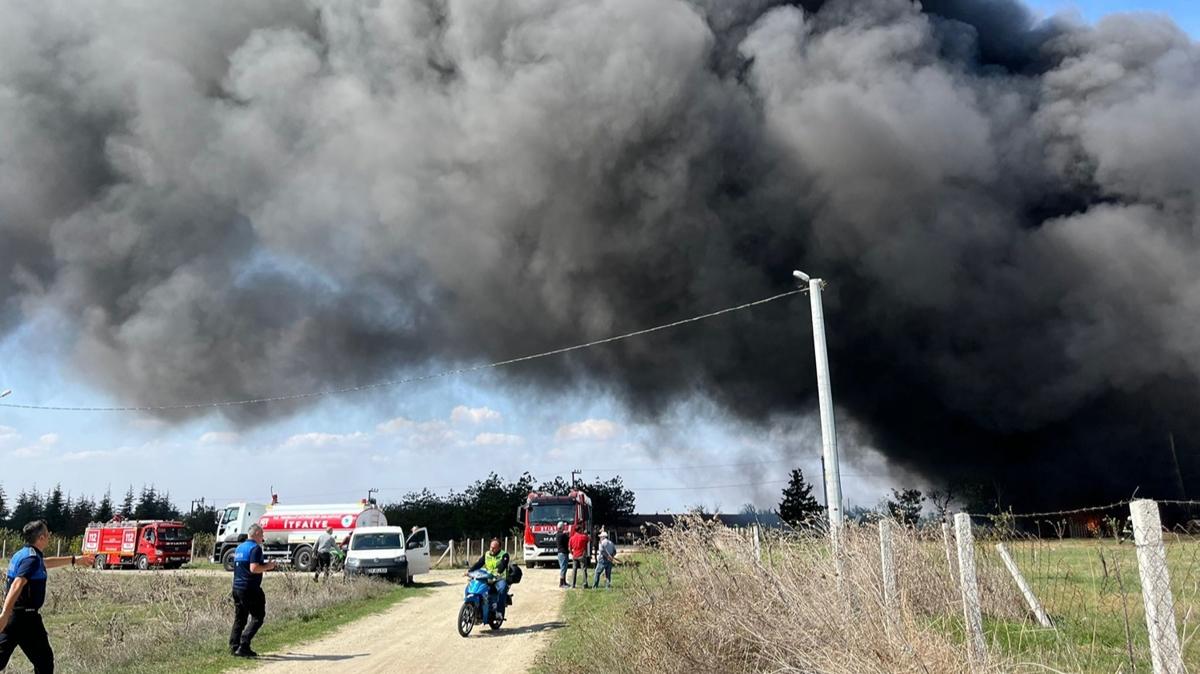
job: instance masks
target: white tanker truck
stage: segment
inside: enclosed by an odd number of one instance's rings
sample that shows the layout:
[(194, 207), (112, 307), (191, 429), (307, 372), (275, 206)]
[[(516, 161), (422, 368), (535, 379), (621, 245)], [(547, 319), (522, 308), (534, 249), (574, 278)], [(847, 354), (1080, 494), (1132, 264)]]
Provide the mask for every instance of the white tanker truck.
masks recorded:
[[(313, 570), (315, 563), (315, 544), (318, 536), (328, 527), (333, 527), (335, 539), (340, 543), (358, 527), (387, 526), (386, 516), (374, 503), (364, 499), (356, 503), (299, 505), (280, 505), (274, 496), (272, 504), (242, 502), (231, 503), (219, 512), (214, 550), (212, 561), (221, 563), (227, 571), (232, 571), (234, 550), (244, 540), (249, 527), (256, 522), (264, 529), (263, 552), (267, 559), (289, 564), (303, 571)], [(427, 553), (428, 545), (428, 534), (422, 528), (410, 540), (410, 545), (419, 544), (418, 534), (422, 537)]]

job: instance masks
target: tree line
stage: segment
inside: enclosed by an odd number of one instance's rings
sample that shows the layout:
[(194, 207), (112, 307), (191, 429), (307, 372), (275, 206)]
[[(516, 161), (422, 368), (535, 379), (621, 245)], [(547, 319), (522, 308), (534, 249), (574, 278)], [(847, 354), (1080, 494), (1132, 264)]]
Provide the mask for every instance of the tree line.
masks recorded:
[(136, 494), (132, 484), (120, 502), (114, 502), (110, 491), (98, 500), (86, 495), (74, 496), (64, 491), (60, 483), (42, 493), (35, 488), (22, 491), (11, 498), (0, 484), (0, 529), (19, 531), (25, 523), (35, 520), (44, 520), (52, 532), (69, 537), (82, 535), (88, 524), (94, 522), (108, 522), (118, 515), (126, 519), (149, 519), (182, 520), (190, 533), (211, 532), (216, 510), (211, 508), (184, 514), (172, 503), (169, 492), (159, 492), (154, 485), (144, 486)]
[[(564, 495), (574, 487), (561, 477), (540, 482), (527, 472), (514, 481), (507, 481), (492, 472), (487, 478), (475, 481), (461, 492), (452, 491), (443, 496), (434, 493), (427, 489), (406, 494), (398, 501), (384, 505), (382, 509), (390, 523), (427, 528), (432, 539), (445, 540), (461, 536), (474, 537), (504, 536), (518, 528), (517, 512), (530, 492), (536, 491)], [(622, 478), (618, 476), (609, 480), (578, 484), (573, 488), (581, 489), (592, 499), (593, 521), (596, 526), (620, 527), (627, 524), (635, 509), (636, 494), (624, 486)]]
[[(508, 534), (517, 527), (516, 511), (532, 490), (566, 495), (573, 487), (561, 477), (540, 482), (527, 473), (512, 482), (493, 474), (476, 481), (460, 492), (452, 491), (443, 496), (427, 490), (405, 494), (400, 500), (380, 506), (390, 523), (406, 526), (422, 526), (429, 529), (431, 538), (445, 540), (459, 536), (484, 537)], [(161, 519), (182, 521), (190, 533), (214, 533), (217, 511), (213, 506), (201, 505), (184, 514), (172, 503), (169, 492), (160, 492), (152, 485), (143, 487), (138, 494), (131, 485), (119, 504), (107, 492), (99, 501), (89, 496), (72, 496), (57, 485), (43, 493), (36, 489), (24, 490), (11, 500), (0, 484), (0, 529), (19, 530), (27, 522), (38, 519), (46, 521), (52, 532), (65, 536), (80, 536), (90, 522), (108, 522), (117, 514), (126, 519)], [(580, 484), (576, 487), (585, 491), (593, 501), (593, 523), (612, 527), (623, 526), (634, 513), (635, 497), (619, 476), (609, 480)]]

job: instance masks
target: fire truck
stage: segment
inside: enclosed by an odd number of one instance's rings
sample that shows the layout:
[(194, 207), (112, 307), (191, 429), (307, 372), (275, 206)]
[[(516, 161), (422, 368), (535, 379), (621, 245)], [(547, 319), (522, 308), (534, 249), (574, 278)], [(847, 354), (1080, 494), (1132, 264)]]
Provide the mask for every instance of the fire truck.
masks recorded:
[(154, 568), (178, 568), (191, 560), (191, 539), (180, 521), (154, 520), (124, 520), (117, 518), (107, 523), (91, 523), (86, 527), (82, 549), (84, 553), (95, 554), (94, 565), (96, 569), (131, 567), (143, 570)]
[(249, 527), (257, 522), (264, 530), (263, 552), (266, 559), (288, 564), (305, 571), (312, 570), (315, 564), (315, 542), (328, 526), (333, 528), (335, 539), (340, 542), (348, 537), (357, 526), (387, 526), (386, 517), (374, 502), (364, 499), (356, 503), (301, 505), (282, 505), (278, 503), (278, 496), (273, 494), (271, 504), (243, 502), (229, 503), (220, 513), (217, 524), (216, 539), (212, 561), (221, 563), (228, 572), (234, 569), (234, 551), (238, 544), (245, 540)]
[[(565, 522), (568, 526), (568, 534), (578, 530), (592, 535), (592, 500), (581, 490), (571, 490), (566, 496), (532, 491), (518, 510), (517, 519), (524, 531), (524, 558), (530, 567), (543, 563), (557, 563), (557, 522)], [(589, 544), (589, 564), (595, 544), (593, 539)]]

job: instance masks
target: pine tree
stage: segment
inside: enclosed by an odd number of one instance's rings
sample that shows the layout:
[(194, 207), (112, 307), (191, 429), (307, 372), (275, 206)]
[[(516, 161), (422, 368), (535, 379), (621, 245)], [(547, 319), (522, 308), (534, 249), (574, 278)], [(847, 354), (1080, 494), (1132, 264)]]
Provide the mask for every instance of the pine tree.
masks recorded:
[(825, 509), (812, 495), (812, 486), (807, 483), (800, 469), (793, 469), (791, 474), (789, 482), (782, 494), (783, 498), (779, 506), (779, 515), (784, 521), (797, 526), (803, 526), (815, 524), (819, 521)]
[(42, 519), (43, 513), (42, 502), (35, 486), (31, 492), (23, 491), (19, 493), (11, 514), (10, 521), (13, 529), (18, 531), (27, 523), (35, 520)]
[(68, 505), (59, 483), (48, 492), (45, 500), (43, 518), (52, 533), (65, 533), (69, 525), (69, 516)]
[(119, 513), (124, 519), (130, 519), (134, 516), (135, 502), (134, 492), (131, 484), (124, 498)]
[(9, 527), (8, 517), (9, 513), (7, 499), (2, 485), (0, 485), (0, 529), (4, 529)]
[(902, 525), (909, 526), (915, 526), (920, 518), (925, 498), (920, 490), (914, 489), (906, 489), (899, 491), (891, 489), (893, 498), (887, 501), (887, 509), (890, 516)]
[(155, 509), (157, 505), (157, 495), (153, 485), (148, 487), (144, 485), (133, 513), (133, 518), (138, 520), (149, 519), (153, 519), (155, 514)]
[(80, 496), (72, 502), (68, 500), (69, 520), (68, 527), (63, 533), (72, 536), (81, 535), (86, 529), (88, 524), (92, 521), (95, 506), (92, 500), (88, 497)]
[(94, 517), (97, 522), (109, 522), (112, 518), (114, 514), (113, 505), (111, 497), (111, 488), (105, 494), (103, 498), (97, 506)]

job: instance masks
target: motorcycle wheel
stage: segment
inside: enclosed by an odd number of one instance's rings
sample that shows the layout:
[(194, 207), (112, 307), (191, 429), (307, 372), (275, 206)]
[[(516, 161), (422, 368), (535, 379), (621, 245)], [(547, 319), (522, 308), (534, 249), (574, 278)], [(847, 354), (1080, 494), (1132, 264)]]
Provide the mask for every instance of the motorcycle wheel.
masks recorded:
[(476, 618), (475, 608), (470, 602), (464, 602), (460, 610), (458, 618), (458, 632), (463, 638), (468, 637), (474, 626)]
[(503, 622), (503, 618), (494, 611), (491, 617), (490, 615), (489, 624), (489, 628), (493, 631), (499, 630)]

